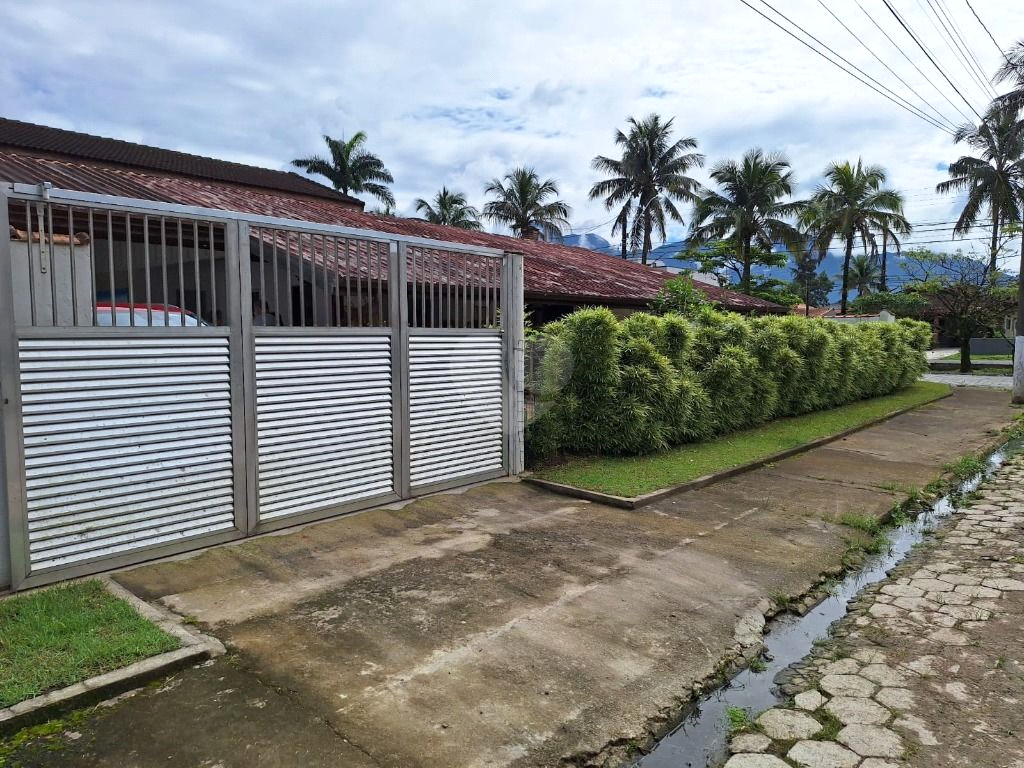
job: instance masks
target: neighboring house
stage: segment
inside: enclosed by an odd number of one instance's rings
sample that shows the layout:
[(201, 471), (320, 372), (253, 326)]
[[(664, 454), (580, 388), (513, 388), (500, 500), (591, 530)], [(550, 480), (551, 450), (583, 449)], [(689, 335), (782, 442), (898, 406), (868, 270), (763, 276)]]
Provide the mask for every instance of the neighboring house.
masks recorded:
[[(524, 253), (524, 297), (534, 325), (554, 320), (581, 306), (604, 305), (622, 316), (648, 307), (671, 273), (581, 248), (434, 225), (422, 220), (364, 214), (361, 202), (294, 173), (263, 169), (0, 118), (0, 181), (36, 184), (47, 182), (59, 188), (323, 223)], [(784, 314), (787, 308), (696, 280), (696, 286), (721, 307), (733, 311)]]

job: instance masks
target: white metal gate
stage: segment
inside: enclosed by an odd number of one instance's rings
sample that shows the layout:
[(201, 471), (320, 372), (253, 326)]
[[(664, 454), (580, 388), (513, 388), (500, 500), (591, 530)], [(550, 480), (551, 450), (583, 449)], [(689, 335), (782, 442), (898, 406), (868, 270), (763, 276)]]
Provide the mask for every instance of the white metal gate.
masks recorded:
[(7, 574), (16, 589), (157, 557), (461, 484), (522, 471), (521, 364), (522, 264), (520, 255), (346, 228), (13, 185), (0, 188), (0, 245), (0, 293), (0, 378), (4, 438), (0, 533), (9, 533), (9, 551), (0, 552), (0, 590)]

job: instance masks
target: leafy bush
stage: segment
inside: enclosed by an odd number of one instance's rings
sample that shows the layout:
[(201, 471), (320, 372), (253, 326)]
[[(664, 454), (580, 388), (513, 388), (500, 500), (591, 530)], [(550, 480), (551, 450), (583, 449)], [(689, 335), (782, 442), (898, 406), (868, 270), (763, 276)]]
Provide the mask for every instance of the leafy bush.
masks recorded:
[(932, 336), (928, 324), (905, 319), (894, 323), (847, 324), (797, 316), (747, 318), (703, 306), (688, 316), (672, 313), (660, 316), (639, 313), (619, 322), (607, 308), (580, 310), (543, 329), (548, 343), (541, 369), (541, 397), (547, 406), (527, 429), (527, 461), (534, 465), (561, 454), (642, 454), (760, 424), (775, 418), (830, 408), (852, 401), (882, 395), (911, 384), (926, 370), (924, 354)]

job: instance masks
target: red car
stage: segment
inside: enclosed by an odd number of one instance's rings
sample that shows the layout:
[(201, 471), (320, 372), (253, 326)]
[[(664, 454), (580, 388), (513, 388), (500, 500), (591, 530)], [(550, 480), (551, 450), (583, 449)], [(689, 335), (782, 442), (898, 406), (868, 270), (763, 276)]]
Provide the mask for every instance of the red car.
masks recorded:
[(104, 302), (96, 303), (96, 325), (106, 327), (112, 326), (123, 327), (133, 326), (132, 318), (134, 314), (134, 326), (147, 326), (192, 327), (209, 325), (193, 313), (173, 305), (155, 304), (136, 304), (132, 305), (127, 302), (118, 302), (112, 305), (110, 301)]

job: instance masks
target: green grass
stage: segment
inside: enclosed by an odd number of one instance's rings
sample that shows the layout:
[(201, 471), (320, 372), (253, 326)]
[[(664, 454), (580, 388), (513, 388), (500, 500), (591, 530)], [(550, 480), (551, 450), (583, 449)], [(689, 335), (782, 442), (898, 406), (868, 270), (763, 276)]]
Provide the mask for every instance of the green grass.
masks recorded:
[(752, 725), (750, 715), (748, 711), (738, 707), (730, 706), (727, 710), (726, 717), (730, 733), (738, 733), (749, 729)]
[(114, 669), (144, 658), (179, 647), (180, 642), (138, 615), (130, 605), (112, 595), (97, 581), (85, 581), (0, 600), (0, 706), (6, 706)]
[(637, 457), (603, 457), (581, 458), (537, 471), (538, 478), (619, 496), (633, 497), (689, 481), (702, 476), (734, 467), (835, 434), (905, 408), (930, 402), (948, 393), (950, 388), (944, 384), (918, 382), (898, 393), (853, 403), (830, 410), (777, 420), (761, 427), (733, 433), (711, 441), (684, 446), (661, 453)]
[(958, 480), (965, 480), (973, 477), (984, 471), (985, 467), (985, 463), (981, 460), (973, 455), (968, 454), (961, 457), (954, 462), (944, 465), (943, 469), (951, 474)]
[[(1012, 354), (999, 354), (977, 355), (971, 354), (971, 360), (992, 360), (1012, 362), (1013, 357)], [(958, 352), (941, 358), (944, 361), (960, 362), (960, 356)]]

